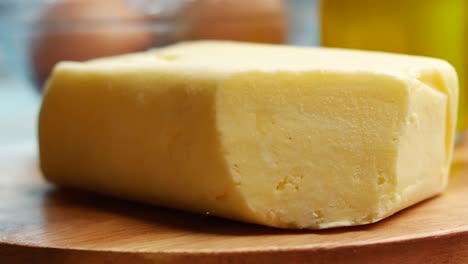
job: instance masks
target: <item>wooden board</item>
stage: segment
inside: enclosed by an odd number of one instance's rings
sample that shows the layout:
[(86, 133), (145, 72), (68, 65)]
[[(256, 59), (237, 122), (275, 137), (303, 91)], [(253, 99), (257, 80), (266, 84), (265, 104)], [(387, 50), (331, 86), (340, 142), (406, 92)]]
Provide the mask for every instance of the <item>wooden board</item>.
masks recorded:
[(204, 215), (198, 215), (134, 203), (74, 190), (59, 189), (47, 184), (41, 180), (36, 158), (32, 155), (19, 155), (0, 164), (0, 263), (218, 263), (246, 262), (257, 263), (418, 263), (468, 263), (468, 167), (460, 166), (455, 171), (448, 191), (442, 195), (419, 204), (378, 223), (359, 227), (333, 229), (322, 231), (291, 231), (239, 223)]

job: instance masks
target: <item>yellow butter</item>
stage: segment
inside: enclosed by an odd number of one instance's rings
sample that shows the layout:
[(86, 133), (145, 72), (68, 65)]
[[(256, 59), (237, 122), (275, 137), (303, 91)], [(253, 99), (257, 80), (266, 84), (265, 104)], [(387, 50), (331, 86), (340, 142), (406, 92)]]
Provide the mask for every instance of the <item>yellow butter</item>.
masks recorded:
[(39, 136), (41, 165), (45, 178), (60, 185), (72, 186), (140, 201), (276, 227), (314, 229), (365, 224), (380, 220), (402, 209), (441, 192), (446, 187), (453, 146), (458, 95), (457, 75), (448, 63), (437, 59), (381, 53), (317, 48), (302, 48), (229, 42), (203, 41), (183, 43), (146, 52), (80, 63), (64, 62), (56, 67), (49, 81), (40, 113)]

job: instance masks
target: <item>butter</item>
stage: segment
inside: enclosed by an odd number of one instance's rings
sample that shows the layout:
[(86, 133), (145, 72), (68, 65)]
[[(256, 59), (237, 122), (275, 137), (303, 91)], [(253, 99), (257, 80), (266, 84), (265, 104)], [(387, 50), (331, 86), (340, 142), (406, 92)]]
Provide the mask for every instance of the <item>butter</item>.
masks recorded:
[(75, 187), (158, 205), (214, 215), (273, 227), (318, 229), (372, 223), (443, 191), (447, 183), (453, 148), (458, 95), (457, 75), (446, 61), (428, 58), (371, 52), (318, 48), (304, 48), (230, 42), (202, 41), (184, 43), (145, 52), (95, 60), (82, 63), (63, 62), (56, 67), (48, 83), (41, 109), (39, 127), (40, 163), (45, 178), (56, 184)]

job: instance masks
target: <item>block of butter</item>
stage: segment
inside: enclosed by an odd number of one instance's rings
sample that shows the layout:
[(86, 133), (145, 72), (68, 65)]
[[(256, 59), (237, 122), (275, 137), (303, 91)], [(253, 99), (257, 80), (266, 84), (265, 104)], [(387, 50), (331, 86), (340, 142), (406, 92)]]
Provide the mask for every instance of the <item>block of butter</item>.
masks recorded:
[(372, 223), (443, 191), (447, 183), (453, 148), (458, 95), (458, 82), (455, 70), (445, 61), (429, 58), (371, 52), (318, 48), (307, 48), (215, 41), (200, 41), (183, 43), (145, 52), (83, 62), (63, 62), (57, 65), (50, 78), (44, 95), (39, 124), (40, 164), (46, 179), (59, 185), (75, 187), (152, 204), (214, 215), (273, 227), (318, 229)]

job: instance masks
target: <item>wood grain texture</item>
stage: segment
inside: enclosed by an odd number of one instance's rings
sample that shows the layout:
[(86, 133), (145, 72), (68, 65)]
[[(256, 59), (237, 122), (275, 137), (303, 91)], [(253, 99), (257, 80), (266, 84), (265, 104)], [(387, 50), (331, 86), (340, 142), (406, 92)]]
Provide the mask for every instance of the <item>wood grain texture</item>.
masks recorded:
[(55, 188), (41, 180), (35, 157), (26, 156), (12, 161), (1, 163), (0, 170), (0, 263), (218, 263), (360, 263), (468, 263), (468, 166), (459, 165), (455, 168), (449, 188), (444, 194), (421, 203), (378, 223), (364, 226), (316, 231), (284, 230), (240, 223), (204, 215), (198, 215), (110, 198), (82, 191)]

